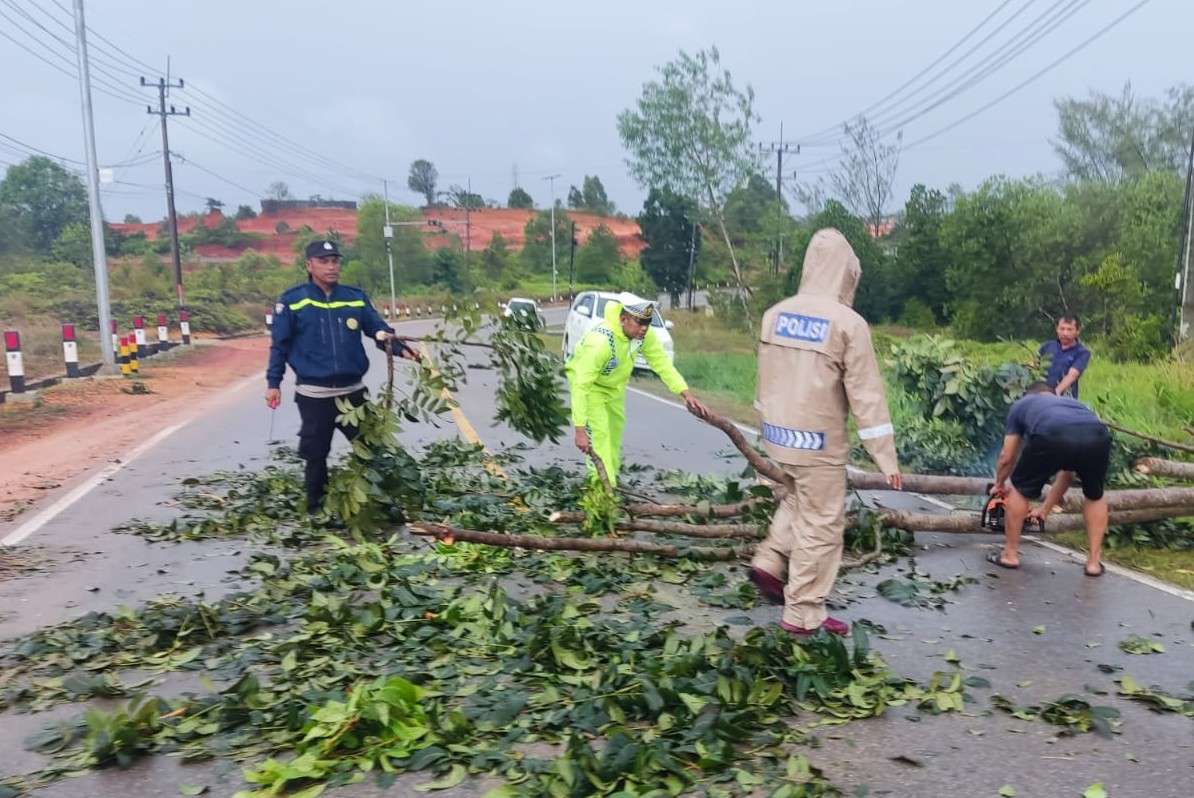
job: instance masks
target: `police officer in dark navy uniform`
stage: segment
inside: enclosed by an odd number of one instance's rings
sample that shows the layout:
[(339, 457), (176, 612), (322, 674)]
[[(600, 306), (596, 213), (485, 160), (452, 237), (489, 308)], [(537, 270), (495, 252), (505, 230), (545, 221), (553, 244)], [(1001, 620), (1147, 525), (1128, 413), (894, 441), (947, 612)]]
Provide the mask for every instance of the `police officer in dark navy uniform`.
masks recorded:
[(370, 365), (360, 337), (365, 334), (383, 348), (387, 339), (393, 339), (393, 353), (417, 362), (421, 357), (395, 335), (394, 330), (381, 318), (362, 289), (339, 284), (341, 254), (334, 240), (316, 240), (307, 245), (305, 252), (308, 281), (284, 292), (275, 307), (265, 400), (272, 410), (281, 403), (280, 385), (288, 364), (296, 375), (296, 399), (301, 419), (299, 454), (305, 461), (305, 484), (308, 514), (314, 515), (320, 510), (328, 479), (327, 459), (335, 429), (339, 429), (350, 441), (357, 435), (357, 428), (337, 424), (337, 399), (345, 399), (357, 407), (365, 401), (366, 390), (362, 380)]

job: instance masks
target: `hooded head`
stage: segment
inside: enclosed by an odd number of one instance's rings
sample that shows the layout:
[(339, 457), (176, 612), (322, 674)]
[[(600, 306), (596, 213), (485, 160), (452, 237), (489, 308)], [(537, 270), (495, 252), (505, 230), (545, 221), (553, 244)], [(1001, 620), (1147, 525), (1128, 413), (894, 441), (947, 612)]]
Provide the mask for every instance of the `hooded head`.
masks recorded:
[(861, 274), (860, 263), (847, 239), (835, 228), (825, 228), (816, 233), (809, 244), (803, 263), (801, 279), (798, 293), (827, 296), (847, 306), (851, 306)]

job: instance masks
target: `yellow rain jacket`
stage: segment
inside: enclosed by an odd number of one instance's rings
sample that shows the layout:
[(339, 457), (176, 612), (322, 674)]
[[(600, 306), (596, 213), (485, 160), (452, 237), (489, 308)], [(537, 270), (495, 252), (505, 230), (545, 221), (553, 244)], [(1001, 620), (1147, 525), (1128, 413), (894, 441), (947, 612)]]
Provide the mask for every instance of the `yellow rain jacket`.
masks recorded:
[[(573, 426), (587, 428), (592, 447), (607, 468), (611, 482), (616, 483), (621, 460), (621, 446), (625, 415), (625, 393), (633, 368), (636, 354), (641, 351), (647, 362), (672, 393), (679, 394), (688, 389), (686, 382), (673, 365), (659, 340), (656, 327), (650, 326), (643, 340), (631, 340), (624, 333), (619, 319), (622, 308), (621, 302), (610, 300), (604, 310), (604, 320), (587, 332), (567, 362), (565, 368), (571, 395), (571, 410)], [(590, 463), (590, 474), (595, 472)]]

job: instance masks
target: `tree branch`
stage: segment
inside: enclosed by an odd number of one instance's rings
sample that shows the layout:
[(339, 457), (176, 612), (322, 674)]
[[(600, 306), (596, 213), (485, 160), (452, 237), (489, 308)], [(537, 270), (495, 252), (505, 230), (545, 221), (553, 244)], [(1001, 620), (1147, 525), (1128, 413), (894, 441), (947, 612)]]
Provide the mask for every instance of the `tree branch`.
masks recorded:
[(1147, 457), (1136, 460), (1135, 470), (1141, 473), (1156, 476), (1161, 476), (1189, 480), (1194, 480), (1194, 463), (1190, 463), (1157, 458)]
[[(881, 511), (880, 515), (885, 525), (910, 531), (953, 533), (967, 533), (988, 531), (979, 526), (980, 516), (975, 513), (961, 513), (949, 515), (937, 515), (896, 511)], [(1178, 517), (1194, 517), (1194, 506), (1147, 508), (1110, 512), (1109, 524), (1114, 525), (1144, 523)], [(1081, 514), (1057, 514), (1049, 516), (1045, 528), (1046, 533), (1081, 530), (1086, 526)]]
[(1165, 440), (1129, 429), (1112, 422), (1104, 420), (1104, 423), (1110, 428), (1129, 435), (1135, 437), (1169, 448), (1179, 451), (1194, 453), (1194, 445), (1189, 445)]
[(461, 541), (496, 546), (556, 551), (623, 552), (674, 558), (684, 557), (697, 560), (710, 561), (733, 560), (749, 556), (753, 553), (753, 546), (727, 547), (704, 547), (684, 548), (670, 545), (623, 539), (605, 538), (552, 537), (523, 535), (512, 535), (461, 529), (438, 523), (420, 523), (409, 525), (408, 530), (414, 535), (434, 537), (447, 544)]
[[(631, 503), (621, 508), (631, 517), (684, 517), (727, 518), (740, 515), (762, 503), (763, 499), (753, 498), (736, 503), (716, 505), (709, 505), (703, 508), (699, 505), (673, 504), (660, 504), (648, 502)], [(582, 523), (585, 519), (585, 514), (580, 511), (555, 511), (548, 519), (553, 523)]]
[(757, 473), (775, 483), (787, 487), (790, 481), (782, 469), (756, 450), (748, 443), (740, 430), (730, 420), (710, 410), (704, 420), (711, 425), (723, 431)]

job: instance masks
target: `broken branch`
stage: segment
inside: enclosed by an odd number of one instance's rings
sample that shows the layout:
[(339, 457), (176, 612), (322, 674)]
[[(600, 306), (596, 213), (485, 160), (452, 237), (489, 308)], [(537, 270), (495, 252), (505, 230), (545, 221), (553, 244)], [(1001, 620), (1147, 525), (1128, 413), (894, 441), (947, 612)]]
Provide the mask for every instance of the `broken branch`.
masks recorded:
[(734, 423), (713, 411), (709, 411), (703, 420), (724, 432), (758, 474), (781, 486), (788, 486), (790, 480), (781, 468), (750, 445)]
[(1123, 433), (1169, 448), (1179, 451), (1194, 453), (1194, 445), (1190, 445), (1169, 441), (1129, 429), (1109, 421), (1104, 420), (1104, 424), (1110, 428)]
[(1144, 474), (1190, 480), (1194, 480), (1194, 463), (1183, 462), (1150, 457), (1138, 459), (1135, 465), (1136, 471)]
[[(988, 531), (981, 528), (979, 515), (974, 513), (963, 513), (948, 515), (937, 515), (897, 511), (885, 511), (880, 513), (885, 525), (912, 531), (952, 533), (966, 533)], [(1109, 520), (1110, 525), (1143, 523), (1179, 517), (1194, 517), (1194, 506), (1160, 507), (1118, 511), (1110, 513)], [(1047, 519), (1045, 529), (1046, 533), (1080, 530), (1084, 528), (1084, 518), (1079, 514), (1054, 514)]]
[[(649, 516), (654, 517), (686, 517), (725, 518), (737, 516), (762, 503), (761, 499), (753, 498), (739, 502), (727, 504), (705, 506), (680, 504), (659, 504), (648, 502), (639, 502), (626, 505), (622, 508), (629, 515), (633, 517)], [(582, 511), (557, 511), (551, 514), (549, 520), (554, 523), (582, 523), (586, 517)]]
[(616, 551), (674, 558), (681, 557), (709, 561), (731, 560), (749, 556), (753, 551), (753, 546), (729, 547), (703, 547), (685, 548), (669, 545), (622, 539), (596, 538), (553, 537), (508, 534), (461, 529), (438, 523), (419, 523), (407, 527), (412, 534), (433, 537), (449, 544), (455, 541), (461, 541), (496, 546), (557, 551)]

